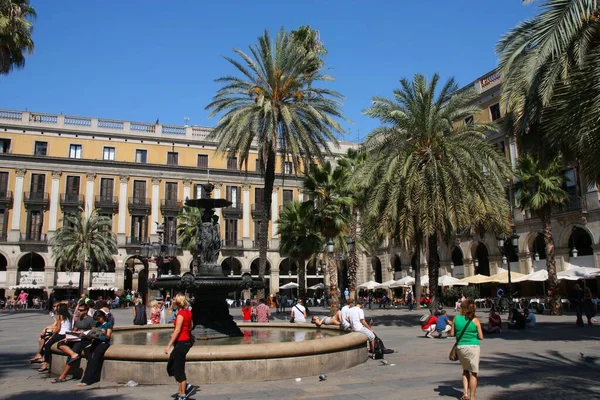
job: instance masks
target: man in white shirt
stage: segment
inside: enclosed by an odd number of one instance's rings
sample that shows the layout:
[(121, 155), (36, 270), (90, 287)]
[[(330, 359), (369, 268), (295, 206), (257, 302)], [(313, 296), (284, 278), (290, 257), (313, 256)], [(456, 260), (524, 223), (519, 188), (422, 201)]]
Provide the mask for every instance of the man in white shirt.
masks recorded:
[(369, 341), (371, 352), (374, 355), (375, 345), (375, 334), (373, 330), (370, 325), (366, 322), (363, 309), (363, 301), (360, 297), (356, 302), (356, 306), (350, 308), (348, 317), (349, 317), (351, 327), (352, 331), (362, 333), (366, 335)]
[(351, 330), (351, 328), (349, 320), (349, 314), (350, 310), (354, 305), (354, 300), (352, 299), (348, 299), (346, 303), (347, 304), (343, 306), (341, 310), (341, 316), (340, 320), (341, 324), (343, 330), (347, 330), (345, 331)]

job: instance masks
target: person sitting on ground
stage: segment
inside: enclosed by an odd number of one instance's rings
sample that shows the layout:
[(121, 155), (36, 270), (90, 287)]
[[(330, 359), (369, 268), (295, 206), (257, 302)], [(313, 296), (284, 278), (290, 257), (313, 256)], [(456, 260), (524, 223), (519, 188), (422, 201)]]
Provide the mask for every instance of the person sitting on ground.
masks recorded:
[[(94, 319), (96, 322), (96, 326), (92, 330), (89, 335), (92, 339), (92, 344), (90, 348), (91, 355), (88, 359), (87, 366), (81, 381), (77, 386), (87, 386), (100, 381), (102, 366), (105, 352), (107, 351), (110, 346), (113, 324), (108, 321), (107, 315), (104, 310), (99, 310), (94, 313)], [(75, 361), (71, 358), (72, 363)]]
[(524, 316), (527, 328), (534, 328), (536, 325), (536, 318), (535, 314), (530, 312), (529, 309), (525, 309), (524, 312)]
[(158, 300), (153, 300), (151, 303), (151, 311), (150, 315), (151, 323), (154, 324), (160, 324), (162, 306), (161, 302), (157, 301)]
[(255, 312), (257, 322), (269, 322), (269, 319), (271, 315), (270, 309), (269, 308), (266, 304), (265, 298), (261, 298), (259, 301), (259, 305), (256, 307)]
[(488, 324), (485, 330), (488, 333), (493, 333), (497, 332), (501, 333), (503, 332), (502, 327), (502, 321), (500, 316), (496, 311), (495, 307), (491, 307), (488, 322)]
[(251, 306), (251, 300), (246, 298), (245, 305), (241, 307), (242, 314), (243, 318), (243, 322), (251, 322), (253, 312), (253, 308)]
[(146, 307), (143, 303), (141, 298), (136, 298), (135, 301), (135, 305), (132, 310), (133, 310), (133, 317), (134, 315), (133, 324), (136, 325), (141, 325), (139, 326), (147, 325), (147, 320)]
[(451, 331), (452, 326), (450, 321), (447, 315), (446, 310), (441, 310), (440, 314), (442, 314), (437, 318), (436, 325), (436, 330), (438, 334), (438, 338), (442, 338), (444, 334), (446, 334)]
[(94, 328), (96, 324), (95, 320), (87, 315), (88, 309), (86, 304), (80, 304), (77, 308), (77, 312), (79, 315), (78, 321), (74, 323), (73, 331), (67, 333), (66, 339), (58, 343), (58, 349), (65, 353), (68, 357), (62, 372), (59, 376), (51, 381), (51, 383), (61, 383), (67, 381), (67, 376), (70, 370), (71, 366), (79, 362), (81, 358), (81, 354), (86, 348), (92, 344), (92, 340), (90, 338), (82, 337), (77, 337), (76, 333), (83, 333), (89, 331)]
[(355, 306), (350, 309), (349, 314), (349, 318), (352, 331), (362, 333), (367, 336), (369, 343), (369, 349), (374, 358), (375, 346), (375, 333), (371, 326), (366, 322), (364, 314), (363, 307), (364, 299), (358, 299)]
[(509, 324), (509, 328), (512, 329), (525, 329), (526, 324), (526, 320), (524, 316), (518, 310), (514, 309), (512, 311), (511, 319), (511, 323)]
[(459, 311), (461, 307), (462, 302), (467, 299), (463, 293), (461, 293), (461, 298), (459, 298), (455, 304), (455, 308), (454, 311)]
[(423, 322), (421, 328), (424, 333), (425, 331), (425, 337), (428, 338), (433, 338), (432, 333), (436, 330), (437, 318), (436, 316), (432, 314)]
[(302, 301), (301, 299), (297, 299), (297, 304), (294, 305), (291, 310), (290, 317), (291, 318), (293, 318), (293, 321), (298, 323), (302, 322), (306, 322), (307, 315), (305, 307), (302, 305)]

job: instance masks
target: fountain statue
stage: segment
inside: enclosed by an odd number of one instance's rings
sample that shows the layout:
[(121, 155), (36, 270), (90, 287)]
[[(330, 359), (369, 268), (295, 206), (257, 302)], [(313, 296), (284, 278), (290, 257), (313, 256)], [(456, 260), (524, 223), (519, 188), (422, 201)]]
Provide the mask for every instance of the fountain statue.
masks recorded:
[(220, 230), (218, 216), (214, 214), (215, 209), (230, 206), (233, 202), (223, 199), (213, 199), (211, 194), (215, 186), (209, 183), (201, 185), (207, 194), (206, 198), (190, 200), (186, 198), (186, 206), (202, 209), (201, 223), (198, 227), (198, 242), (199, 264), (196, 271), (186, 273), (181, 276), (164, 276), (153, 280), (148, 284), (155, 289), (174, 289), (184, 291), (193, 296), (192, 314), (195, 327), (193, 333), (198, 340), (211, 339), (242, 335), (241, 331), (229, 313), (229, 308), (226, 300), (228, 293), (239, 290), (264, 287), (264, 283), (260, 280), (252, 278), (249, 273), (244, 273), (241, 277), (225, 276), (221, 267), (217, 262), (221, 248)]

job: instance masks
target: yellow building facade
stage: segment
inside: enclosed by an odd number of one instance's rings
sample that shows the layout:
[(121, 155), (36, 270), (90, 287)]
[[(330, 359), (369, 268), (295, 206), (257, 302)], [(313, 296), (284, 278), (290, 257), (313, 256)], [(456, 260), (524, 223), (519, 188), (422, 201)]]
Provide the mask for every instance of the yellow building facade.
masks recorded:
[[(49, 240), (62, 223), (62, 214), (82, 208), (87, 216), (95, 209), (113, 220), (112, 229), (118, 244), (118, 252), (114, 255), (112, 265), (90, 267), (85, 276), (86, 287), (96, 289), (131, 289), (145, 292), (148, 277), (161, 274), (179, 274), (191, 270), (190, 252), (179, 250), (177, 257), (160, 266), (140, 256), (140, 244), (157, 242), (161, 239), (158, 233), (164, 229), (162, 239), (165, 244), (176, 244), (177, 217), (185, 200), (206, 196), (200, 184), (211, 182), (214, 186), (213, 197), (233, 201), (231, 206), (218, 211), (223, 247), (220, 260), (227, 274), (239, 275), (245, 271), (258, 275), (258, 230), (262, 200), (263, 180), (257, 168), (257, 151), (251, 151), (247, 166), (242, 166), (237, 158), (228, 158), (216, 152), (216, 143), (206, 140), (211, 128), (156, 124), (9, 110), (0, 110), (0, 288), (8, 296), (23, 288), (35, 295), (52, 290), (74, 290), (79, 280), (79, 273), (55, 264)], [(271, 293), (275, 293), (280, 285), (289, 281), (297, 281), (297, 267), (279, 254), (277, 224), (279, 212), (287, 202), (303, 200), (302, 176), (294, 173), (292, 164), (282, 160), (278, 166), (272, 201), (272, 218), (269, 228), (268, 276)], [(309, 286), (323, 280), (323, 274), (309, 268), (307, 279)], [(341, 154), (354, 144), (342, 141), (340, 147), (332, 148), (335, 154)]]

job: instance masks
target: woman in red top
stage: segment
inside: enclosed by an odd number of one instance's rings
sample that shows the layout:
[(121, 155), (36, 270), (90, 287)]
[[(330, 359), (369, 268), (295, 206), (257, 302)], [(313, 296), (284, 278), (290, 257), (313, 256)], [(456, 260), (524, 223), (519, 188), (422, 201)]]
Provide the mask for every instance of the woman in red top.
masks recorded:
[(246, 299), (245, 306), (242, 306), (241, 311), (242, 311), (243, 319), (244, 322), (251, 322), (253, 312), (253, 308), (251, 307), (251, 303), (250, 299)]
[(174, 346), (169, 358), (167, 369), (169, 376), (174, 376), (178, 384), (178, 400), (186, 399), (193, 386), (187, 383), (185, 371), (185, 366), (186, 356), (192, 345), (191, 339), (192, 319), (192, 314), (186, 297), (182, 294), (178, 294), (173, 300), (173, 304), (178, 310), (177, 316), (174, 322), (175, 327), (168, 344), (164, 350), (165, 354), (169, 354), (169, 350), (173, 344)]

